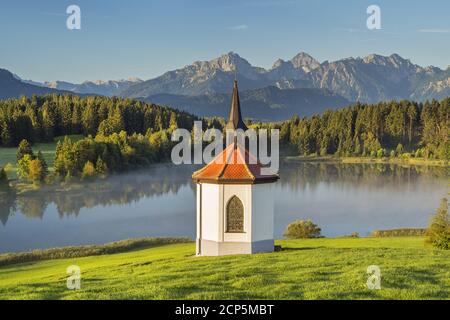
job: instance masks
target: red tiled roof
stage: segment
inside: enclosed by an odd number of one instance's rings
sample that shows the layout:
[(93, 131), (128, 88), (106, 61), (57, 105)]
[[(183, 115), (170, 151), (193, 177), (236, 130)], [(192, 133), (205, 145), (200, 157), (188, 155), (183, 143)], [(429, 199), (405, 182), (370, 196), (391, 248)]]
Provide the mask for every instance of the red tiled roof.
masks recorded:
[(193, 174), (192, 179), (197, 182), (209, 182), (222, 184), (245, 183), (264, 183), (273, 182), (279, 179), (279, 176), (275, 174), (268, 175), (264, 175), (260, 172), (263, 167), (254, 156), (236, 142), (231, 144), (224, 150), (212, 161), (204, 167)]

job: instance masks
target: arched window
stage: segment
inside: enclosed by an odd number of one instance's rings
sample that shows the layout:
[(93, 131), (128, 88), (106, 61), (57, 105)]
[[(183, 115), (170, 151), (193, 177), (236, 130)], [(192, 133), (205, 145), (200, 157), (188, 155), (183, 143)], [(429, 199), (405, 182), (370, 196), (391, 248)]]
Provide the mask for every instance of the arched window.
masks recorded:
[(237, 196), (233, 196), (229, 201), (226, 208), (226, 232), (236, 233), (240, 233), (244, 232), (244, 209), (243, 205), (241, 201)]

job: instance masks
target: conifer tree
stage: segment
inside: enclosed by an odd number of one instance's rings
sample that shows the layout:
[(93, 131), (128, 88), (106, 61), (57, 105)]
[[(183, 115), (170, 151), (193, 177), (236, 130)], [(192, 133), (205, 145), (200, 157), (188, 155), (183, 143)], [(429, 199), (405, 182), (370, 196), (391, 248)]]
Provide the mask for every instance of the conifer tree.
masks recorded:
[(97, 159), (95, 169), (98, 174), (107, 174), (108, 170), (108, 168), (107, 166), (100, 156)]
[(45, 178), (46, 174), (45, 176), (44, 168), (42, 162), (38, 159), (37, 158), (30, 161), (29, 162), (28, 175), (28, 179), (34, 183), (36, 184), (42, 182)]
[(40, 162), (42, 166), (42, 170), (44, 178), (48, 175), (48, 166), (46, 161), (41, 151), (39, 149), (37, 156), (37, 158)]
[(14, 144), (12, 135), (10, 127), (7, 121), (4, 121), (2, 124), (2, 128), (0, 134), (0, 141), (2, 145), (6, 147), (10, 147)]
[(28, 179), (29, 173), (29, 165), (32, 160), (33, 160), (29, 154), (25, 154), (18, 162), (17, 169), (17, 174), (19, 177), (20, 178), (25, 180)]
[(18, 161), (23, 158), (24, 155), (30, 155), (31, 158), (34, 158), (34, 156), (31, 145), (30, 144), (26, 139), (23, 139), (20, 143), (18, 147), (17, 154), (17, 161)]
[(89, 179), (95, 176), (96, 175), (96, 171), (94, 166), (92, 162), (88, 161), (87, 161), (84, 166), (82, 172), (82, 179)]
[(446, 198), (442, 199), (439, 207), (435, 215), (432, 219), (429, 227), (427, 230), (427, 238), (426, 242), (430, 244), (435, 248), (449, 250), (450, 248), (450, 217), (448, 211), (448, 202)]

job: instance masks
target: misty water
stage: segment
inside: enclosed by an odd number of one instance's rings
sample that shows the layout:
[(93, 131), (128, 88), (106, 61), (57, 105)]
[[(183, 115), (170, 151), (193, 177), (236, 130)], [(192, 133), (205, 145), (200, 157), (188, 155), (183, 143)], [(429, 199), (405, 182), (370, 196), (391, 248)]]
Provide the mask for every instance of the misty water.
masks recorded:
[[(195, 186), (189, 178), (196, 167), (164, 164), (155, 166), (141, 171), (118, 175), (106, 179), (84, 184), (70, 191), (58, 190), (47, 191), (43, 189), (32, 194), (17, 194), (11, 189), (0, 192), (0, 252), (21, 251), (34, 249), (74, 245), (104, 243), (128, 238), (145, 237), (183, 236), (195, 238)], [(337, 163), (283, 163), (280, 173), (281, 180), (275, 184), (274, 192), (275, 202), (275, 236), (280, 239), (287, 224), (297, 219), (311, 219), (322, 228), (322, 234), (330, 237), (347, 235), (357, 231), (362, 237), (374, 230), (407, 227), (425, 227), (442, 198), (447, 196), (448, 168), (441, 167), (407, 166), (376, 164), (338, 164)]]

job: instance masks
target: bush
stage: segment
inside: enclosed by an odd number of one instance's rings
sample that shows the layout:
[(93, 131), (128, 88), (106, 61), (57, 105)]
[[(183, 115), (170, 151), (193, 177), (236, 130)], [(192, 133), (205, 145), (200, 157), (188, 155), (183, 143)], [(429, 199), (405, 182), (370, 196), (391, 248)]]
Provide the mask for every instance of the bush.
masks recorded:
[(24, 179), (24, 180), (28, 179), (29, 175), (29, 165), (32, 160), (33, 160), (29, 154), (25, 154), (18, 162), (17, 173), (20, 179)]
[(284, 232), (284, 236), (289, 239), (314, 238), (321, 237), (321, 229), (315, 224), (310, 220), (298, 220), (289, 224)]
[(96, 171), (94, 166), (92, 162), (88, 161), (87, 161), (84, 166), (82, 173), (82, 179), (89, 179), (95, 176), (96, 175)]
[(96, 165), (95, 169), (98, 174), (103, 175), (107, 174), (108, 170), (107, 166), (104, 161), (103, 161), (101, 157), (98, 157), (96, 164)]
[(381, 158), (385, 156), (386, 151), (383, 149), (378, 149), (377, 153), (376, 157), (377, 155), (377, 158)]
[(423, 157), (423, 149), (417, 149), (415, 152), (415, 158), (419, 158)]
[(404, 159), (410, 159), (411, 157), (411, 153), (404, 153), (400, 156)]
[(450, 218), (448, 212), (448, 202), (446, 198), (441, 200), (440, 208), (439, 206), (435, 216), (432, 219), (429, 227), (426, 232), (427, 238), (426, 242), (436, 248), (441, 249), (450, 250)]
[(353, 233), (341, 236), (343, 238), (360, 238), (360, 234), (357, 232), (351, 232)]
[(39, 159), (34, 159), (30, 161), (29, 162), (28, 175), (28, 179), (34, 183), (38, 183), (44, 181), (46, 175), (45, 173), (45, 169), (42, 163)]
[(416, 228), (400, 228), (402, 229), (381, 230), (376, 230), (371, 233), (372, 238), (373, 237), (393, 237), (412, 236), (424, 236), (426, 233), (426, 229)]
[(4, 167), (4, 169), (7, 173), (10, 172), (14, 171), (15, 169), (14, 170), (14, 165), (8, 162)]

